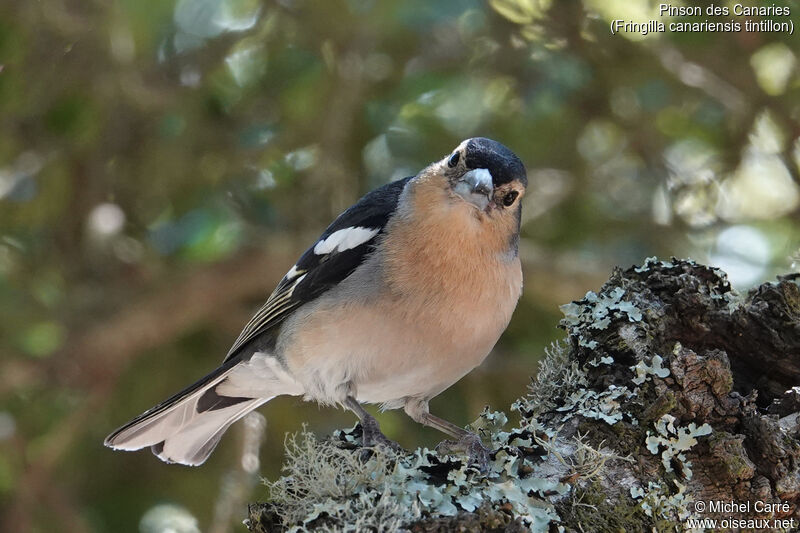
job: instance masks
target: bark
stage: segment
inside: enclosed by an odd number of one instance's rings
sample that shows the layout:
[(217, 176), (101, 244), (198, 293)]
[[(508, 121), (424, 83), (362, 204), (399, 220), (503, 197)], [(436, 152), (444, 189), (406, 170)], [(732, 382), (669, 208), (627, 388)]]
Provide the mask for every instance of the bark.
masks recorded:
[[(800, 522), (800, 385), (800, 275), (785, 276), (738, 296), (720, 270), (681, 260), (666, 262), (649, 260), (642, 266), (616, 270), (599, 291), (562, 307), (567, 340), (549, 351), (528, 393), (511, 408), (519, 413), (519, 422), (507, 430), (503, 414), (486, 411), (474, 426), (493, 450), (490, 474), (482, 476), (461, 458), (423, 450), (403, 457), (378, 451), (366, 459), (358, 446), (359, 428), (341, 432), (326, 442), (311, 440), (288, 454), (286, 476), (271, 485), (271, 502), (250, 505), (250, 531), (281, 531), (293, 526), (334, 530), (487, 531), (557, 530), (576, 531), (683, 531), (691, 519), (717, 519), (717, 530), (737, 529), (731, 519), (747, 520), (742, 529), (774, 530), (795, 529)], [(315, 481), (302, 485), (307, 460), (333, 469), (340, 492), (324, 488), (324, 468), (314, 473)], [(363, 473), (358, 464), (367, 470), (369, 482), (346, 484)], [(349, 456), (358, 456), (360, 461), (340, 469)], [(401, 502), (399, 511), (385, 501)], [(358, 498), (362, 505), (347, 507)]]

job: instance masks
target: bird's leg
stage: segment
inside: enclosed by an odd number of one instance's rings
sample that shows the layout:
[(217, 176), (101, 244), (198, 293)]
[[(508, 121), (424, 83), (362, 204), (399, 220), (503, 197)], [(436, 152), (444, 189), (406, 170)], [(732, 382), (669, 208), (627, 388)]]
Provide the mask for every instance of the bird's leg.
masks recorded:
[(479, 436), (430, 413), (427, 401), (414, 399), (406, 402), (405, 409), (406, 413), (414, 420), (426, 426), (434, 428), (454, 438), (455, 441), (444, 440), (437, 446), (437, 450), (447, 454), (453, 451), (463, 451), (467, 453), (471, 463), (476, 465), (482, 473), (488, 472), (489, 450), (484, 447)]
[(387, 437), (381, 432), (378, 421), (368, 412), (361, 405), (353, 396), (347, 396), (344, 402), (344, 406), (349, 409), (357, 415), (360, 421), (362, 428), (362, 446), (367, 447), (371, 447), (377, 445), (383, 446), (395, 450), (402, 450), (401, 446)]
[(444, 440), (437, 446), (437, 450), (447, 454), (453, 451), (462, 451), (466, 452), (472, 464), (478, 466), (479, 470), (484, 473), (488, 472), (489, 450), (483, 446), (481, 439), (477, 434), (467, 431), (441, 418), (426, 412), (421, 423), (439, 430), (455, 438), (455, 441)]

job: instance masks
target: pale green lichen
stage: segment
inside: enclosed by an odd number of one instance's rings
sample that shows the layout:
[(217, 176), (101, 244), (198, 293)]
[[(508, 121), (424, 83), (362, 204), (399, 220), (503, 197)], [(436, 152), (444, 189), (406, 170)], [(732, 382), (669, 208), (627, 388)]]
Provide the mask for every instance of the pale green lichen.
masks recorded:
[(597, 481), (588, 485), (576, 488), (569, 500), (559, 503), (558, 509), (571, 531), (588, 532), (619, 532), (652, 531), (654, 520), (646, 515), (637, 501), (623, 496), (609, 498), (608, 487), (601, 482)]
[(653, 455), (661, 453), (662, 463), (667, 472), (673, 472), (672, 462), (677, 460), (680, 464), (682, 473), (687, 480), (692, 478), (691, 463), (686, 459), (685, 452), (698, 443), (696, 437), (708, 435), (713, 431), (710, 425), (704, 424), (698, 427), (694, 422), (685, 427), (676, 427), (674, 423), (676, 418), (666, 413), (655, 422), (656, 434), (652, 434), (648, 429), (645, 443), (647, 448)]
[(484, 505), (505, 506), (532, 531), (548, 531), (549, 524), (559, 519), (547, 497), (566, 494), (570, 488), (556, 477), (541, 475), (536, 471), (542, 457), (519, 454), (519, 447), (531, 449), (536, 446), (529, 432), (519, 428), (503, 431), (506, 414), (486, 410), (472, 428), (490, 436), (496, 451), (490, 461), (488, 475), (481, 474), (462, 457), (443, 455), (425, 448), (406, 454), (380, 448), (371, 450), (367, 459), (353, 450), (360, 440), (355, 429), (337, 432), (333, 440), (319, 441), (311, 433), (304, 432), (287, 440), (287, 461), (284, 467), (285, 475), (276, 481), (268, 484), (272, 503), (283, 525), (290, 531), (395, 531), (426, 516), (453, 516), (460, 512), (472, 512)]
[(644, 273), (650, 270), (654, 267), (673, 268), (675, 263), (659, 260), (657, 257), (653, 256), (645, 259), (645, 261), (642, 265), (638, 267), (634, 267), (634, 271), (638, 273)]
[(635, 372), (636, 376), (632, 380), (634, 384), (641, 385), (652, 376), (663, 378), (669, 376), (670, 371), (662, 366), (663, 359), (660, 355), (656, 355), (651, 358), (650, 364), (643, 360), (636, 365), (629, 368)]
[(590, 360), (587, 364), (593, 367), (597, 367), (601, 365), (611, 365), (614, 361), (613, 357), (607, 356), (601, 356), (601, 357)]
[[(686, 486), (676, 480), (672, 480), (676, 489), (671, 489), (668, 485), (659, 481), (655, 482), (649, 482), (646, 488), (638, 487), (632, 487), (629, 492), (632, 498), (639, 501), (639, 505), (646, 515), (657, 521), (664, 521), (671, 525), (676, 522), (686, 520), (691, 514), (688, 508), (690, 501), (686, 493)], [(672, 530), (673, 526), (668, 528)]]
[(565, 413), (563, 420), (568, 420), (577, 414), (586, 418), (601, 420), (612, 425), (622, 420), (625, 413), (622, 409), (622, 403), (635, 396), (635, 392), (625, 387), (610, 385), (606, 390), (599, 392), (589, 389), (579, 389), (567, 397), (566, 405), (559, 407), (556, 411)]
[[(609, 386), (606, 390), (599, 392), (587, 388), (586, 374), (575, 361), (571, 361), (568, 356), (568, 351), (564, 343), (554, 343), (546, 352), (546, 356), (542, 361), (536, 378), (530, 387), (529, 394), (512, 405), (512, 409), (523, 413), (524, 417), (534, 419), (538, 414), (549, 411), (565, 413), (561, 421), (565, 421), (577, 415), (600, 420), (612, 425), (622, 419), (624, 413), (621, 408), (623, 402), (633, 397), (634, 393), (626, 387)], [(614, 359), (604, 358), (594, 366), (611, 363)], [(556, 406), (555, 400), (560, 400), (562, 405)]]
[(648, 257), (645, 261), (643, 265), (633, 268), (634, 272), (642, 274), (647, 272), (655, 268), (663, 270), (677, 269), (681, 270), (686, 267), (697, 268), (702, 268), (714, 274), (718, 281), (715, 283), (709, 283), (709, 297), (713, 300), (720, 300), (726, 303), (730, 311), (734, 310), (742, 300), (742, 296), (731, 288), (726, 272), (719, 268), (710, 266), (702, 266), (692, 260), (681, 260), (665, 261), (659, 260), (655, 257)]
[[(633, 462), (632, 458), (628, 456), (621, 456), (615, 453), (611, 449), (604, 447), (605, 441), (600, 442), (597, 447), (590, 445), (585, 434), (578, 433), (566, 447), (563, 442), (557, 443), (557, 439), (551, 438), (546, 440), (537, 438), (537, 442), (560, 461), (569, 471), (568, 477), (575, 477), (585, 481), (592, 481), (602, 475), (608, 461), (615, 460)], [(569, 452), (569, 456), (565, 458), (564, 453)]]
[(643, 318), (642, 312), (631, 302), (624, 299), (626, 292), (622, 287), (616, 287), (610, 290), (602, 291), (598, 294), (592, 291), (587, 292), (583, 299), (559, 306), (564, 316), (561, 323), (577, 341), (579, 346), (594, 350), (599, 347), (599, 342), (586, 336), (586, 330), (604, 330), (608, 328), (616, 321), (622, 320), (633, 323), (640, 322)]
[(592, 291), (587, 292), (583, 299), (559, 307), (565, 317), (563, 321), (569, 326), (587, 325), (597, 330), (606, 329), (611, 323), (612, 319), (625, 318), (632, 322), (638, 322), (642, 320), (642, 313), (632, 302), (624, 300), (625, 290), (619, 286), (609, 291), (598, 294)]
[(274, 482), (267, 482), (272, 502), (280, 511), (282, 522), (291, 531), (304, 531), (312, 529), (319, 531), (359, 531), (362, 525), (374, 526), (379, 531), (397, 530), (402, 524), (418, 519), (422, 512), (419, 503), (399, 501), (391, 487), (399, 471), (395, 468), (396, 458), (393, 452), (384, 449), (374, 454), (365, 463), (358, 455), (349, 450), (338, 447), (330, 442), (320, 442), (310, 433), (304, 430), (301, 434), (288, 437), (286, 443), (286, 462), (284, 466), (285, 475)]
[(567, 343), (563, 341), (558, 341), (550, 345), (545, 351), (545, 355), (541, 361), (535, 377), (529, 387), (527, 395), (519, 399), (511, 406), (512, 410), (521, 412), (525, 417), (534, 418), (540, 414), (555, 409), (555, 400), (586, 385), (585, 372), (580, 369), (577, 361), (571, 359)]

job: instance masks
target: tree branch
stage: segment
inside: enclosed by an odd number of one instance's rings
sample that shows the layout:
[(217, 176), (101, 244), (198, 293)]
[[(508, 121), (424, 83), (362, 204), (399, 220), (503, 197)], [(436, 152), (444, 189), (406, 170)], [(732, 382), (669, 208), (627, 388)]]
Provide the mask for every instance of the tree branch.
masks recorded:
[[(541, 532), (560, 525), (568, 531), (615, 531), (684, 530), (689, 519), (767, 519), (779, 524), (800, 524), (800, 390), (791, 386), (800, 383), (800, 274), (762, 285), (742, 298), (734, 292), (720, 270), (673, 258), (670, 262), (649, 260), (640, 268), (617, 269), (598, 292), (562, 307), (568, 340), (550, 349), (528, 394), (512, 405), (521, 420), (508, 429), (505, 414), (486, 410), (472, 426), (493, 450), (489, 475), (480, 474), (458, 455), (450, 456), (426, 450), (398, 454), (379, 449), (365, 456), (360, 447), (360, 427), (335, 433), (332, 439), (320, 442), (308, 433), (288, 442), (285, 476), (270, 484), (270, 502), (250, 506), (249, 529), (256, 532), (281, 531), (293, 526), (336, 529), (346, 526), (379, 531), (399, 528), (416, 532), (470, 530), (517, 531), (526, 528)], [(732, 512), (715, 513), (710, 502), (737, 502)], [(755, 506), (755, 502), (775, 504), (770, 510)]]

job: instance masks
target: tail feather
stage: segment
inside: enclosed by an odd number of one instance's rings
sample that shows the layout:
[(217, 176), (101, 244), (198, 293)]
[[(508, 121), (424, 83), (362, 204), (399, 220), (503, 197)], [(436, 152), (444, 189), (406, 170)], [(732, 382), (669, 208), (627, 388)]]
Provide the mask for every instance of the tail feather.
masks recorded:
[(150, 446), (155, 455), (164, 461), (192, 465), (202, 464), (214, 449), (224, 432), (235, 422), (274, 396), (251, 397), (218, 395), (216, 389), (240, 363), (233, 359), (192, 385), (153, 408), (140, 415), (108, 436), (105, 441), (106, 446), (121, 450), (136, 450)]
[(205, 462), (216, 446), (227, 429), (235, 422), (271, 398), (252, 399), (224, 409), (202, 413), (180, 429), (179, 433), (162, 441), (153, 451), (158, 457), (166, 462), (175, 462), (195, 466)]

